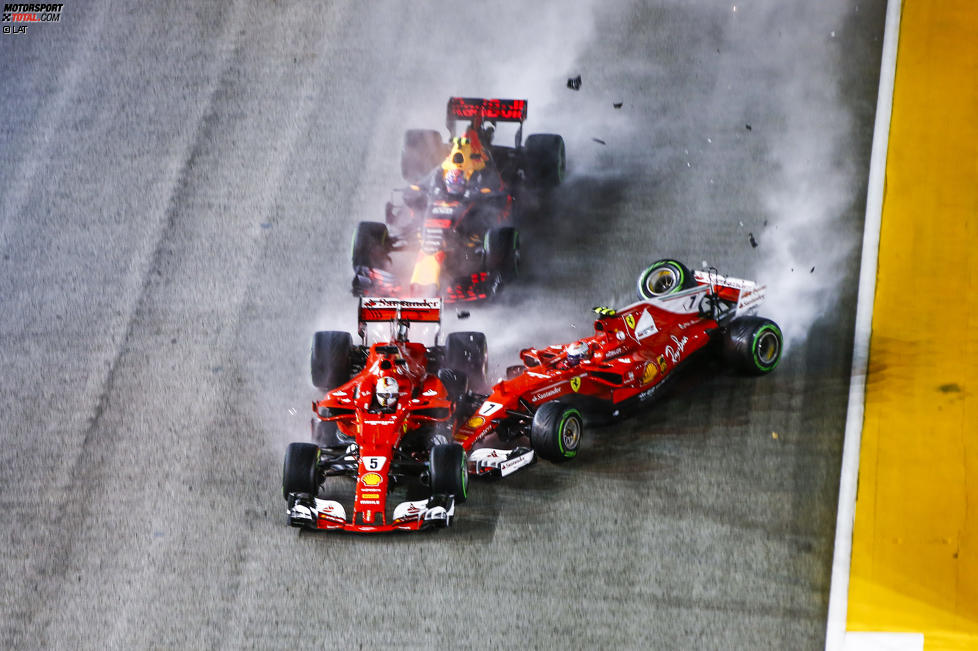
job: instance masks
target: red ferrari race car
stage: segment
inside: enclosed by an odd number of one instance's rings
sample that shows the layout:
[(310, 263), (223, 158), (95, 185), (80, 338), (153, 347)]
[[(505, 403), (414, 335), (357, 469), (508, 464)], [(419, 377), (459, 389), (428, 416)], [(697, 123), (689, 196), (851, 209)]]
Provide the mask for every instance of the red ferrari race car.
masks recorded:
[[(468, 472), (464, 447), (452, 441), (456, 404), (467, 391), (469, 376), (477, 387), (485, 382), (486, 344), (483, 333), (451, 333), (444, 346), (438, 345), (441, 307), (440, 299), (361, 298), (358, 311), (361, 345), (354, 346), (350, 333), (329, 331), (314, 334), (310, 371), (314, 385), (326, 392), (322, 399), (313, 403), (313, 443), (291, 443), (286, 450), (283, 472), (283, 493), (288, 505), (288, 524), (298, 527), (368, 532), (420, 529), (451, 524), (455, 503), (466, 499)], [(320, 498), (320, 488), (328, 477), (346, 477), (352, 479), (346, 489), (355, 494), (350, 518), (340, 500)], [(406, 501), (388, 509), (388, 498), (394, 486), (411, 483), (427, 497)]]
[[(519, 240), (516, 215), (520, 194), (527, 189), (555, 187), (564, 179), (566, 163), (563, 137), (553, 134), (532, 134), (522, 141), (523, 123), (527, 116), (527, 100), (518, 99), (451, 98), (448, 103), (446, 123), (451, 141), (444, 143), (438, 130), (409, 130), (405, 135), (401, 159), (402, 174), (412, 185), (398, 192), (401, 200), (388, 202), (385, 222), (360, 222), (352, 243), (353, 287), (354, 295), (393, 296), (443, 296), (448, 302), (487, 299), (517, 277), (519, 266)], [(514, 147), (493, 144), (497, 126), (516, 125)], [(406, 261), (393, 259), (391, 254), (402, 250), (416, 255)], [(456, 135), (459, 121), (469, 121), (461, 135)]]
[[(695, 354), (717, 352), (741, 370), (756, 375), (769, 373), (779, 364), (782, 348), (782, 332), (774, 322), (754, 315), (766, 290), (752, 281), (720, 276), (715, 271), (694, 273), (676, 260), (659, 260), (647, 268), (638, 278), (639, 301), (620, 310), (598, 307), (593, 335), (568, 344), (524, 349), (520, 355), (524, 364), (508, 368), (508, 379), (498, 383), (478, 408), (460, 416), (466, 420), (456, 431), (455, 438), (469, 453), (469, 468), (474, 475), (500, 473), (500, 456), (505, 464), (524, 459), (527, 442), (538, 455), (554, 462), (575, 458), (580, 447), (586, 418), (605, 420), (626, 414), (630, 408), (651, 402)], [(507, 456), (500, 453), (506, 448), (513, 449)]]

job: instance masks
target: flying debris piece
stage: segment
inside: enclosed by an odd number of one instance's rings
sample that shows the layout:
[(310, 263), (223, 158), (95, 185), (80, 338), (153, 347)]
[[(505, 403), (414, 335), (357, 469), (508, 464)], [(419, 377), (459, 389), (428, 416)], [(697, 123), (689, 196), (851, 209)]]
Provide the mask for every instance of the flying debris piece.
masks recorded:
[(592, 138), (593, 141), (597, 143), (602, 145), (606, 145), (606, 143), (605, 141), (598, 138)]
[(810, 273), (814, 273), (815, 267), (816, 266), (813, 266), (810, 271)]
[(750, 232), (749, 235), (749, 241), (751, 245), (754, 249), (758, 247), (758, 243), (754, 236), (752, 232)]
[(777, 440), (779, 439), (779, 434), (776, 432), (772, 431), (771, 436), (772, 434), (772, 439)]
[(567, 86), (568, 88), (576, 91), (580, 89), (582, 81), (581, 75), (579, 75), (571, 79), (570, 77), (567, 81)]
[(745, 126), (748, 131), (752, 131), (752, 127), (750, 123), (747, 123)]
[(613, 104), (613, 108), (618, 109), (622, 108), (623, 104), (623, 102), (616, 102), (614, 103)]

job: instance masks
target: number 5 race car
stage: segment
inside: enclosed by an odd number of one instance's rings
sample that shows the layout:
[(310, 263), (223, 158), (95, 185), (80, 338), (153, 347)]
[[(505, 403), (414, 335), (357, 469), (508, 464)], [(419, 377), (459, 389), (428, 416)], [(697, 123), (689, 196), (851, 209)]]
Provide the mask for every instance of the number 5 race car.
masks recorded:
[(508, 368), (507, 379), (496, 384), (479, 408), (461, 416), (466, 419), (454, 436), (469, 453), (469, 471), (475, 474), (500, 473), (499, 448), (513, 448), (513, 459), (528, 441), (534, 451), (547, 460), (562, 461), (575, 457), (580, 447), (586, 417), (604, 420), (626, 414), (631, 408), (651, 402), (693, 356), (709, 352), (718, 353), (740, 369), (754, 375), (770, 373), (778, 364), (782, 349), (782, 333), (774, 322), (754, 315), (765, 294), (765, 288), (747, 280), (719, 276), (715, 271), (694, 273), (676, 260), (657, 260), (638, 277), (639, 302), (617, 311), (607, 308), (594, 308), (598, 314), (593, 335), (568, 344), (524, 349), (520, 355), (524, 364)]
[[(353, 287), (354, 295), (391, 296), (443, 296), (446, 301), (473, 301), (489, 298), (517, 276), (519, 268), (519, 244), (516, 211), (522, 189), (555, 187), (563, 180), (566, 164), (563, 137), (553, 134), (532, 134), (522, 141), (522, 127), (527, 115), (526, 99), (489, 99), (452, 97), (447, 104), (447, 124), (451, 142), (444, 144), (438, 130), (408, 130), (405, 135), (401, 163), (403, 177), (413, 185), (401, 191), (400, 203), (388, 202), (385, 222), (360, 222), (352, 243)], [(493, 144), (497, 125), (516, 127), (514, 147)], [(413, 263), (395, 260), (390, 254), (402, 251), (414, 252)], [(457, 136), (457, 122), (468, 121), (468, 126)]]
[[(313, 405), (313, 443), (291, 443), (286, 450), (283, 472), (283, 493), (288, 505), (288, 524), (298, 527), (366, 532), (419, 529), (451, 524), (455, 503), (464, 501), (467, 494), (467, 462), (464, 447), (452, 441), (456, 403), (466, 393), (470, 377), (474, 386), (485, 386), (486, 336), (476, 332), (449, 334), (445, 346), (438, 346), (441, 306), (440, 299), (364, 298), (359, 301), (359, 328), (362, 344), (354, 347), (351, 335), (345, 332), (316, 332), (312, 343), (311, 366), (312, 383), (327, 393)], [(320, 498), (320, 487), (327, 477), (349, 477), (354, 498), (351, 518), (340, 501)], [(400, 483), (411, 483), (431, 497), (403, 502), (392, 509), (387, 508), (389, 492)], [(413, 324), (415, 341), (408, 341), (407, 334)], [(416, 340), (427, 339), (429, 346)]]

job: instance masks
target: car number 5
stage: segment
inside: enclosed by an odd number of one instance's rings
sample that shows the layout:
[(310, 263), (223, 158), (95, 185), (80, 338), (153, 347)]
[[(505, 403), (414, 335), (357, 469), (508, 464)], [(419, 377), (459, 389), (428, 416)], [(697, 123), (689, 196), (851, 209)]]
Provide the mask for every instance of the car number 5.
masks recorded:
[(386, 458), (381, 456), (364, 456), (362, 459), (365, 468), (370, 471), (377, 471), (383, 468)]

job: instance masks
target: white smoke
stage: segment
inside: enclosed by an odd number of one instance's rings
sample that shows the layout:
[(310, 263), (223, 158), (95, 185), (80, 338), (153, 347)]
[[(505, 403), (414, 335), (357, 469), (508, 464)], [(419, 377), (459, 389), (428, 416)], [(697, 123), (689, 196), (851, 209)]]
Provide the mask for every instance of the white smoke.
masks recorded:
[(740, 103), (746, 119), (758, 118), (750, 135), (762, 140), (769, 174), (757, 179), (762, 223), (753, 222), (758, 258), (752, 273), (768, 286), (768, 300), (762, 311), (780, 323), (788, 346), (802, 341), (815, 321), (835, 309), (840, 288), (853, 287), (856, 280), (844, 278), (844, 263), (859, 240), (857, 225), (863, 199), (855, 194), (864, 183), (856, 172), (853, 118), (840, 89), (845, 56), (852, 53), (854, 35), (843, 31), (854, 5), (846, 0), (793, 4), (772, 1), (736, 3), (738, 16), (730, 22), (725, 45), (733, 51), (724, 75), (728, 84), (738, 84), (760, 71), (770, 79), (762, 97), (738, 97), (735, 89), (724, 94)]

